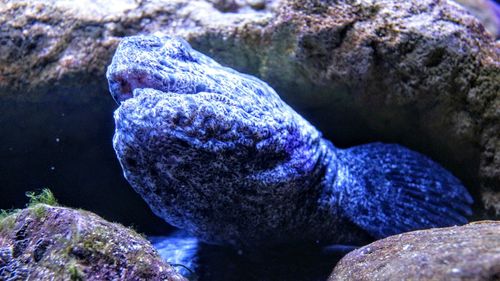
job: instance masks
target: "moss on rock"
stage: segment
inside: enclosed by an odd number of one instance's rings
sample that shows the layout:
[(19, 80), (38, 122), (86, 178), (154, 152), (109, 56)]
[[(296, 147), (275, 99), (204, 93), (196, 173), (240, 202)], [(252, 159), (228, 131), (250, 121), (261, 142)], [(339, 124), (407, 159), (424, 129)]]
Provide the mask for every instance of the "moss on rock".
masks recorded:
[(119, 224), (108, 222), (91, 212), (56, 206), (47, 205), (45, 200), (36, 200), (29, 207), (9, 214), (0, 221), (0, 279), (28, 276), (34, 280), (186, 280), (169, 265), (164, 262), (150, 243), (134, 231)]

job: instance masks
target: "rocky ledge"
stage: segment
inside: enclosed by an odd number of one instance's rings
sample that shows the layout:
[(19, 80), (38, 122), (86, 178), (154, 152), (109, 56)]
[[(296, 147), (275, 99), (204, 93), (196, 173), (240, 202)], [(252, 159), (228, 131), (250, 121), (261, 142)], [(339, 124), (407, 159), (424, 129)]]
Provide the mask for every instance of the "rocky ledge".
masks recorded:
[(328, 280), (332, 281), (337, 280), (500, 280), (500, 221), (481, 221), (458, 227), (440, 228), (411, 232), (393, 236), (380, 240), (349, 253), (338, 263)]
[(111, 223), (92, 213), (86, 211), (37, 203), (25, 209), (6, 214), (0, 220), (0, 280), (165, 280), (174, 281), (187, 280), (161, 258), (158, 253), (146, 239), (132, 230), (116, 223)]

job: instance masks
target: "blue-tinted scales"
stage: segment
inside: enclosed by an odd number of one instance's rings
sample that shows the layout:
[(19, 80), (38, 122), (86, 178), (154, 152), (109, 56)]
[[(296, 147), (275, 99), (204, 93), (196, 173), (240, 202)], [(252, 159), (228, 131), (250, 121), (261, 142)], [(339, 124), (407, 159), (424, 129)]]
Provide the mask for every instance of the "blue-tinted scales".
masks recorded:
[(183, 40), (168, 36), (133, 36), (122, 40), (107, 71), (110, 92), (120, 105), (115, 114), (116, 129), (113, 144), (127, 180), (146, 201), (155, 213), (170, 223), (186, 230), (208, 243), (222, 244), (245, 248), (267, 246), (290, 242), (312, 242), (324, 244), (360, 244), (372, 239), (417, 229), (463, 224), (470, 213), (472, 199), (459, 180), (438, 164), (418, 153), (394, 144), (375, 143), (344, 149), (337, 148), (312, 125), (281, 100), (275, 91), (263, 81), (222, 66), (210, 58), (194, 50)]

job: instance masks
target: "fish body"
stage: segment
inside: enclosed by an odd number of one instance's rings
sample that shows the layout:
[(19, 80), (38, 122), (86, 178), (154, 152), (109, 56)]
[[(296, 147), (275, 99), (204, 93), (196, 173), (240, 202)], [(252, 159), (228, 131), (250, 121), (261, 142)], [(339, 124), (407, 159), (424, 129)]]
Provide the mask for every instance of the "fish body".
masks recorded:
[(172, 36), (132, 36), (122, 40), (107, 71), (110, 93), (120, 105), (114, 115), (116, 126), (113, 145), (127, 180), (149, 205), (154, 213), (173, 225), (186, 230), (206, 242), (242, 248), (263, 247), (286, 243), (303, 242), (326, 244), (364, 244), (369, 240), (416, 229), (463, 224), (470, 213), (472, 199), (458, 179), (438, 164), (418, 153), (398, 145), (375, 143), (344, 149), (337, 148), (312, 125), (285, 103), (269, 85), (258, 79), (223, 66), (207, 56), (192, 49), (187, 42)]

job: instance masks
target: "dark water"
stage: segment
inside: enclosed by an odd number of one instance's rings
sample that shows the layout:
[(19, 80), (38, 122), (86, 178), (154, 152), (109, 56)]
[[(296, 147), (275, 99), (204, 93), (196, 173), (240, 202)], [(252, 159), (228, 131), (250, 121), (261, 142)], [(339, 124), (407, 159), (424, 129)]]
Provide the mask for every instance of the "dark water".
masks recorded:
[(108, 220), (119, 222), (128, 226), (133, 226), (141, 232), (159, 235), (167, 233), (172, 229), (164, 221), (153, 215), (146, 203), (132, 189), (123, 177), (122, 172), (113, 150), (111, 142), (114, 128), (114, 123), (112, 115), (116, 105), (107, 92), (107, 87), (104, 76), (101, 80), (82, 81), (82, 87), (56, 85), (35, 91), (14, 93), (0, 89), (0, 209), (22, 208), (26, 202), (25, 192), (47, 187), (53, 192), (61, 204), (71, 207), (82, 208), (94, 212)]
[(282, 246), (267, 250), (258, 254), (224, 248), (223, 247), (199, 243), (194, 237), (189, 236), (182, 232), (176, 232), (170, 236), (150, 237), (151, 241), (162, 257), (170, 263), (174, 265), (176, 269), (191, 280), (214, 281), (218, 280), (233, 281), (241, 280), (254, 281), (279, 281), (283, 280), (306, 281), (326, 280), (336, 264), (340, 259), (350, 248), (345, 249), (337, 248), (332, 251), (326, 252), (322, 248), (311, 246), (300, 246), (294, 245)]

